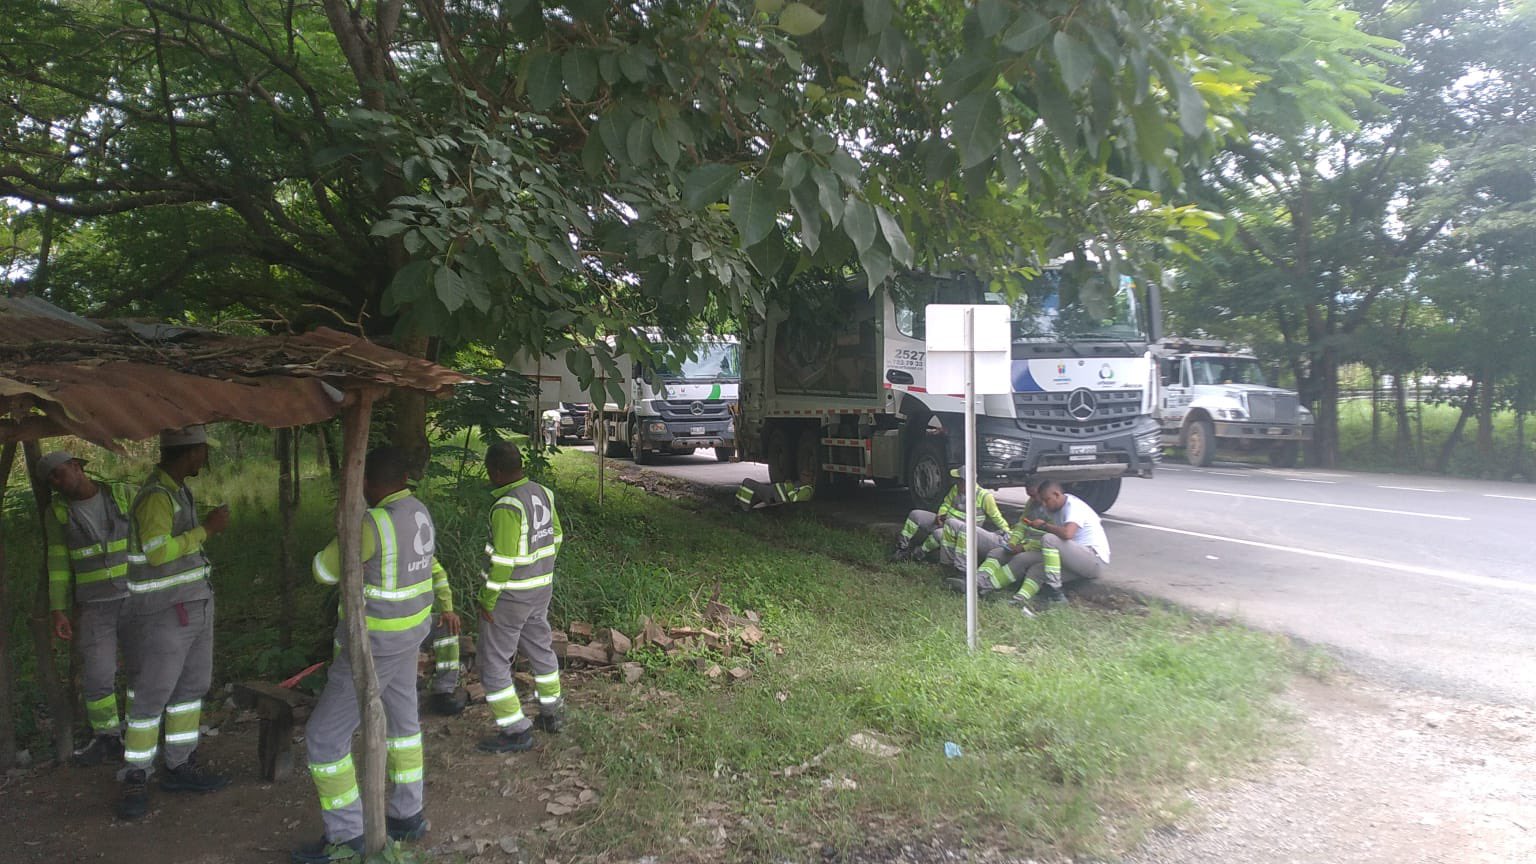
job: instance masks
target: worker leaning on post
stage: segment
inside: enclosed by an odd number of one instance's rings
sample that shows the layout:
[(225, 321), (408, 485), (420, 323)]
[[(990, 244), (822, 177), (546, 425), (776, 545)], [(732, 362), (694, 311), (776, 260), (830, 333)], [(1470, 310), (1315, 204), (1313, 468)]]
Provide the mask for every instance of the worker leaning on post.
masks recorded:
[[(456, 637), (460, 630), (446, 573), (435, 557), (435, 527), (429, 512), (407, 487), (408, 461), (402, 449), (382, 446), (366, 454), (362, 492), (370, 508), (364, 514), (360, 541), (366, 626), (385, 718), (387, 771), (390, 786), (385, 829), (391, 840), (417, 840), (430, 829), (424, 814), (424, 758), (417, 703), (417, 658), (422, 641), (434, 627), (433, 612), (438, 612), (437, 626)], [(303, 864), (360, 858), (364, 848), (364, 821), (351, 747), (360, 718), (344, 619), (336, 630), (337, 650), (321, 695), (305, 728), (308, 761), (322, 808), (323, 839), (292, 851), (291, 860)], [(318, 583), (339, 585), (343, 567), (337, 538), (314, 557), (313, 572)]]
[(214, 597), (210, 582), (211, 566), (203, 545), (207, 538), (225, 531), (230, 518), (227, 506), (216, 507), (200, 525), (194, 497), (184, 481), (199, 474), (208, 462), (207, 433), (202, 425), (161, 433), (159, 462), (133, 502), (130, 513), (128, 590), (122, 627), (127, 633), (129, 680), (122, 797), (117, 816), (127, 820), (142, 818), (148, 809), (147, 779), (152, 771), (163, 718), (164, 740), (162, 790), (174, 792), (211, 792), (226, 786), (228, 778), (204, 772), (197, 760), (202, 699), (212, 681)]
[(486, 582), (478, 597), (481, 621), (477, 643), (481, 679), (498, 731), (477, 745), (481, 751), (499, 753), (527, 751), (533, 747), (532, 721), (523, 713), (511, 666), (520, 649), (531, 665), (539, 704), (537, 723), (545, 732), (557, 733), (563, 725), (564, 708), (558, 666), (547, 614), (553, 590), (553, 574), (563, 532), (550, 490), (524, 476), (521, 452), (515, 444), (501, 440), (488, 447), (484, 462), (497, 499), (491, 507)]
[(74, 753), (77, 764), (94, 765), (123, 758), (122, 725), (115, 691), (123, 608), (129, 593), (127, 584), (129, 519), (133, 493), (127, 483), (97, 483), (83, 472), (86, 461), (61, 450), (43, 455), (36, 468), (54, 492), (45, 528), (50, 607), (54, 637), (64, 641), (77, 640), (83, 664), (82, 684), (87, 716), (94, 736), (88, 745)]

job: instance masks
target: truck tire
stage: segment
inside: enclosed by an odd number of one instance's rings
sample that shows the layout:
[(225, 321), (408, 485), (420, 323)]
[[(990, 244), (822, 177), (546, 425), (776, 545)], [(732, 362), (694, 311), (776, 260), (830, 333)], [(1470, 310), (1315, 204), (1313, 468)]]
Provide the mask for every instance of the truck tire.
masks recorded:
[(804, 427), (796, 438), (794, 453), (794, 480), (800, 486), (811, 485), (818, 494), (826, 492), (829, 484), (825, 482), (826, 473), (822, 471), (821, 436), (821, 430), (816, 427)]
[(714, 448), (714, 453), (716, 461), (724, 463), (731, 461), (734, 454), (734, 448), (730, 447), (718, 446)]
[(1194, 420), (1188, 425), (1185, 434), (1184, 446), (1186, 459), (1189, 464), (1199, 467), (1209, 466), (1214, 459), (1216, 448), (1214, 425), (1210, 419), (1202, 417)]
[(1283, 468), (1294, 468), (1298, 464), (1300, 453), (1300, 442), (1291, 441), (1275, 445), (1269, 453), (1269, 461), (1273, 466)]
[(769, 425), (764, 434), (763, 451), (763, 458), (768, 466), (770, 481), (775, 483), (793, 480), (795, 475), (795, 452), (793, 448), (795, 442), (792, 430), (781, 423), (776, 422)]
[(1086, 503), (1097, 513), (1104, 514), (1116, 503), (1121, 490), (1122, 478), (1111, 478), (1099, 480), (1084, 481), (1068, 484), (1068, 490)]
[(629, 446), (631, 459), (637, 465), (645, 465), (654, 462), (654, 456), (644, 449), (639, 423), (635, 422), (630, 438)]
[(931, 511), (937, 511), (951, 483), (948, 476), (947, 447), (941, 438), (926, 436), (914, 446), (909, 454), (905, 473), (914, 508)]

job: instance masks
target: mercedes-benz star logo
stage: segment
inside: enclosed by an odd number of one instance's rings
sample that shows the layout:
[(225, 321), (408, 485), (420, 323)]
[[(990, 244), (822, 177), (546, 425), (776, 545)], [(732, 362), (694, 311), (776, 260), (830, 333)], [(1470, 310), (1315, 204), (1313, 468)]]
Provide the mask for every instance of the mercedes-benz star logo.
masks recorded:
[(696, 401), (691, 404), (690, 409), (691, 413), (696, 416), (700, 416), (704, 413), (705, 407), (702, 402)]
[(1067, 414), (1079, 421), (1084, 421), (1092, 417), (1096, 409), (1096, 398), (1090, 390), (1080, 387), (1069, 395), (1066, 406)]

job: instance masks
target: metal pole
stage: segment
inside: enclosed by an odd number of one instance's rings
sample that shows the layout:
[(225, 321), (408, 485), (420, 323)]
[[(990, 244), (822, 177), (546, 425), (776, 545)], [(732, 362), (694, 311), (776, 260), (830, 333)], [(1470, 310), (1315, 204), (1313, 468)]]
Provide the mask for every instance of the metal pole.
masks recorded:
[(977, 612), (978, 596), (976, 576), (977, 572), (976, 551), (977, 547), (976, 508), (978, 490), (976, 481), (975, 374), (974, 309), (966, 309), (964, 313), (966, 357), (965, 390), (965, 476), (967, 494), (966, 499), (966, 608), (968, 649), (974, 651), (977, 646)]

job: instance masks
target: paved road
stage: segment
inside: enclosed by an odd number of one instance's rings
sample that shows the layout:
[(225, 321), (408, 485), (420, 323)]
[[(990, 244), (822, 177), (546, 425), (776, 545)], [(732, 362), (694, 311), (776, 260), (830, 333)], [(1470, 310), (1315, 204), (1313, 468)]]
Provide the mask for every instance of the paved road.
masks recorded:
[[(1153, 481), (1128, 480), (1108, 520), (1114, 559), (1105, 582), (1327, 646), (1357, 670), (1396, 683), (1490, 701), (1536, 704), (1536, 495), (1536, 487), (1439, 478), (1273, 469), (1222, 463), (1202, 470), (1175, 462), (1162, 467)], [(717, 464), (708, 450), (694, 456), (665, 459), (651, 469), (712, 486), (733, 487), (743, 476), (767, 477), (761, 464)], [(864, 508), (872, 518), (898, 520), (904, 496), (867, 489), (837, 507)], [(1023, 490), (1004, 490), (999, 499), (1021, 505)]]

